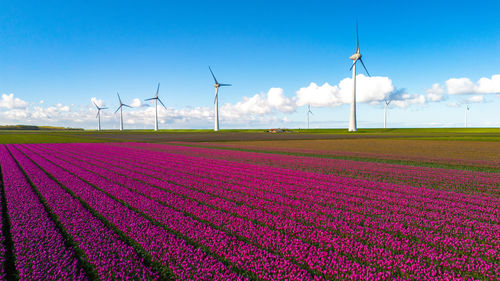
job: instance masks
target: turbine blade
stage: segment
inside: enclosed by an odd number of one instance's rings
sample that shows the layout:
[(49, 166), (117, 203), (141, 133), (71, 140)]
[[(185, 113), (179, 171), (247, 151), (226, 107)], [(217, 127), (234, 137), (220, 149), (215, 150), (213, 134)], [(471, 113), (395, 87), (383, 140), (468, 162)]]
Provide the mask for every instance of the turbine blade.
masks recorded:
[(355, 52), (359, 53), (359, 43), (358, 28), (358, 23), (356, 20), (356, 33), (357, 47), (357, 51)]
[(214, 105), (216, 103), (218, 96), (218, 92), (215, 96), (214, 101)]
[(101, 110), (104, 109), (109, 109), (107, 107), (104, 107), (100, 108)]
[(232, 86), (232, 84), (219, 84), (219, 86)]
[(354, 65), (357, 61), (356, 59), (351, 66), (349, 70), (350, 71), (351, 71)]
[(161, 99), (158, 98), (158, 100), (162, 106), (166, 109), (168, 109), (166, 107), (161, 100)]
[(371, 76), (365, 66), (362, 60), (363, 59), (359, 59), (361, 62), (365, 70), (369, 77), (371, 77)]
[(154, 97), (158, 98), (159, 93), (160, 83), (158, 83), (157, 91), (156, 92), (156, 96)]
[(92, 102), (96, 107), (98, 110), (99, 108), (95, 102), (93, 100)]
[(96, 118), (99, 117), (100, 113), (99, 109), (96, 116)]
[(131, 106), (124, 104), (121, 105), (124, 106), (131, 108)]
[(119, 99), (120, 104), (122, 104), (122, 102), (119, 94), (117, 91), (117, 95)]
[(146, 99), (144, 100), (147, 101), (157, 99), (157, 97), (155, 97)]
[(213, 72), (210, 67), (209, 65), (209, 69), (211, 73), (211, 75), (212, 75), (216, 85), (217, 83), (218, 85), (218, 81), (217, 81)]
[(118, 109), (119, 111), (122, 106), (121, 104), (114, 113), (118, 112)]

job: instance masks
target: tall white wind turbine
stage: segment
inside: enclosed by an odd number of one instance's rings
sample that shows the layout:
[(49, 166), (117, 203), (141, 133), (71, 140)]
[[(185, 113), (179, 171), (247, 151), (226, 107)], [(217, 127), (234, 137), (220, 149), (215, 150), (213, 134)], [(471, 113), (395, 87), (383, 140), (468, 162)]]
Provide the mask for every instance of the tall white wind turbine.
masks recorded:
[(308, 104), (307, 119), (307, 126), (308, 130), (310, 128), (309, 125), (309, 114), (313, 114), (313, 113), (310, 108), (310, 104)]
[(118, 93), (117, 94), (119, 101), (120, 105), (119, 106), (115, 112), (115, 113), (119, 111), (117, 110), (120, 110), (120, 131), (123, 131), (123, 110), (122, 112), (123, 106), (131, 108), (130, 107), (130, 106), (125, 104), (122, 102), (120, 97)]
[(215, 86), (215, 97), (214, 101), (215, 107), (215, 118), (214, 131), (219, 131), (219, 123), (218, 104), (218, 95), (219, 87), (224, 86), (233, 86), (230, 84), (222, 84), (218, 82), (213, 72), (209, 66), (209, 69), (213, 77), (215, 83), (214, 88)]
[(361, 62), (363, 67), (368, 75), (369, 77), (370, 75), (365, 66), (362, 60), (362, 56), (359, 50), (358, 24), (356, 22), (356, 36), (357, 46), (356, 53), (349, 57), (349, 59), (353, 60), (353, 63), (351, 67), (352, 71), (353, 79), (353, 90), (351, 108), (350, 114), (349, 131), (357, 131), (356, 110), (356, 62), (359, 61)]
[(384, 128), (387, 128), (387, 114), (388, 106), (391, 102), (393, 100), (387, 99), (384, 100), (385, 105), (384, 112)]
[(94, 101), (93, 103), (97, 109), (98, 110), (97, 113), (96, 118), (98, 118), (98, 125), (97, 130), (100, 131), (101, 129), (101, 124), (100, 120), (101, 114), (100, 116), (100, 111), (104, 109), (109, 109), (106, 107), (99, 107)]
[(469, 127), (468, 126), (468, 112), (470, 109), (469, 105), (467, 104), (466, 103), (465, 110), (465, 128)]
[(160, 83), (158, 83), (158, 85), (157, 89), (156, 94), (153, 98), (149, 98), (144, 101), (155, 100), (155, 125), (154, 130), (157, 131), (158, 131), (158, 112), (157, 108), (158, 102), (159, 101), (162, 106), (166, 109), (167, 109), (165, 105), (163, 103), (159, 97), (159, 91)]

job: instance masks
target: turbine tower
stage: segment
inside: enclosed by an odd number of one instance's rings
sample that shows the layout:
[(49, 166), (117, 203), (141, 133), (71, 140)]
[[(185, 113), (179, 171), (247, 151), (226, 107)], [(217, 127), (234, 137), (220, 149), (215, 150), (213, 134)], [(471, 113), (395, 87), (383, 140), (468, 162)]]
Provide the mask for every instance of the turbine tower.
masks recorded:
[(215, 118), (214, 131), (219, 131), (219, 123), (218, 104), (218, 95), (219, 87), (224, 86), (231, 86), (231, 84), (222, 84), (218, 82), (209, 65), (209, 69), (213, 77), (215, 83), (214, 88), (215, 86), (215, 97), (214, 101), (215, 107)]
[(125, 104), (122, 102), (120, 97), (118, 93), (117, 94), (119, 101), (120, 105), (115, 112), (115, 113), (119, 111), (117, 110), (120, 110), (120, 131), (123, 131), (123, 112), (122, 110), (123, 106), (129, 107), (130, 109), (130, 106)]
[(350, 115), (349, 130), (350, 132), (357, 131), (356, 112), (356, 62), (359, 61), (361, 62), (363, 67), (368, 75), (369, 77), (370, 75), (365, 66), (362, 60), (362, 56), (359, 50), (358, 24), (356, 22), (356, 38), (357, 44), (356, 53), (349, 57), (349, 59), (353, 60), (353, 63), (350, 69), (352, 69), (353, 85), (353, 90), (351, 108)]
[(97, 119), (98, 117), (98, 125), (97, 130), (100, 131), (101, 129), (100, 115), (100, 111), (104, 109), (107, 109), (107, 107), (99, 107), (93, 100), (93, 103), (97, 109), (98, 111), (96, 117)]
[(144, 101), (155, 100), (155, 125), (154, 130), (157, 131), (158, 131), (158, 112), (157, 108), (158, 100), (164, 108), (167, 109), (166, 107), (161, 100), (158, 95), (159, 95), (159, 91), (160, 83), (158, 83), (158, 85), (157, 89), (156, 94), (153, 98), (149, 98)]
[(466, 103), (465, 112), (465, 128), (469, 127), (468, 126), (468, 112), (470, 109), (469, 105), (467, 104)]
[(391, 102), (393, 100), (387, 99), (383, 101), (385, 102), (384, 114), (384, 128), (388, 128), (386, 127), (387, 121), (387, 114), (388, 106)]
[(313, 114), (311, 110), (310, 109), (310, 104), (308, 104), (307, 119), (307, 129), (311, 128), (309, 126), (309, 114)]

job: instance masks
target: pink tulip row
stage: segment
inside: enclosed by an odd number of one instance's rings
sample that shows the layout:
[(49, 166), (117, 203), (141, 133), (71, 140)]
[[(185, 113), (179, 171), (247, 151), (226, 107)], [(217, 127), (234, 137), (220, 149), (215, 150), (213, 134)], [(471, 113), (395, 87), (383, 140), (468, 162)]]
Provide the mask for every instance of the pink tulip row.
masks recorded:
[[(6, 270), (6, 262), (7, 249), (6, 245), (7, 241), (6, 235), (3, 231), (3, 219), (0, 215), (0, 280), (6, 280), (7, 271)], [(4, 186), (2, 174), (2, 165), (0, 161), (0, 209), (2, 206), (3, 200), (2, 195), (1, 195), (4, 189)]]
[(309, 171), (353, 177), (371, 180), (387, 181), (437, 189), (446, 189), (469, 193), (478, 192), (494, 193), (498, 194), (500, 185), (500, 175), (495, 173), (478, 172), (437, 168), (423, 167), (377, 163), (325, 158), (274, 154), (203, 148), (199, 147), (187, 149), (183, 146), (175, 145), (141, 144), (125, 143), (119, 145), (137, 147), (186, 155), (201, 156), (220, 159), (227, 159), (240, 162), (263, 164), (280, 167), (299, 169)]
[[(483, 269), (489, 267), (493, 266), (494, 267), (496, 265), (486, 264), (481, 264), (482, 260), (476, 260), (476, 263), (479, 264), (479, 269)], [(278, 197), (272, 198), (268, 198), (268, 202), (270, 202), (278, 200), (289, 203), (290, 199), (284, 198), (282, 195), (281, 199), (276, 198)], [(463, 261), (457, 260), (459, 261), (455, 262), (459, 264), (459, 268), (464, 265), (470, 266), (471, 265), (465, 263), (469, 262), (470, 264), (470, 260), (464, 259)], [(203, 183), (205, 188), (208, 186), (212, 185), (217, 186), (218, 183), (219, 185), (224, 182), (222, 181), (209, 183), (205, 182)], [(194, 182), (200, 181), (200, 180), (199, 176), (198, 178), (189, 179), (185, 184), (191, 184)], [(178, 168), (178, 169), (185, 170), (189, 170), (195, 162), (188, 164), (187, 166)], [(233, 176), (235, 175), (235, 171), (226, 171), (226, 178), (228, 178), (228, 176)], [(117, 177), (116, 174), (109, 174), (110, 179), (115, 179), (115, 181)], [(342, 223), (342, 221), (331, 221), (334, 222), (331, 227), (335, 228), (337, 223)], [(216, 206), (218, 205), (213, 205), (217, 209), (222, 209), (226, 206), (223, 204), (224, 205)], [(130, 161), (136, 162), (138, 158), (136, 154)], [(103, 168), (96, 173), (101, 174), (102, 174), (106, 172)], [(104, 150), (97, 152), (104, 153), (108, 153), (108, 151), (109, 147)], [(133, 184), (129, 182), (122, 182), (123, 186), (128, 184), (133, 186)], [(167, 166), (167, 168), (163, 173), (170, 171), (172, 167)], [(290, 229), (288, 233), (293, 233), (298, 231), (294, 229)], [(445, 256), (447, 255), (441, 257), (443, 258), (445, 257), (452, 260), (453, 256)], [(310, 217), (310, 213), (305, 215), (301, 213), (300, 212), (300, 216), (305, 216), (306, 218), (308, 214)], [(124, 165), (123, 162), (117, 162), (114, 164)], [(237, 190), (240, 186), (235, 185), (233, 189)], [(197, 199), (200, 203), (202, 199), (203, 201), (203, 196)], [(244, 192), (251, 192), (248, 189), (243, 192), (239, 192), (244, 195)], [(148, 167), (150, 171), (152, 166), (154, 167), (157, 165), (151, 165)], [(199, 212), (193, 210), (193, 214), (199, 214)], [(353, 231), (352, 230), (352, 226), (351, 229), (347, 228), (348, 229), (342, 229), (342, 231), (349, 230)], [(185, 175), (177, 179), (177, 181), (182, 180), (182, 177), (185, 177)], [(87, 167), (88, 169), (96, 169), (94, 165), (94, 168), (92, 167)], [(437, 264), (440, 266), (448, 266), (445, 264)], [(218, 169), (212, 169), (215, 167), (209, 167), (212, 171)], [(202, 210), (206, 213), (208, 209), (206, 208)], [(290, 209), (287, 214), (293, 214)], [(379, 216), (383, 215), (383, 213), (382, 213), (375, 214)], [(128, 171), (121, 170), (120, 172), (125, 173)], [(134, 177), (138, 177), (137, 173), (134, 173)], [(131, 154), (135, 151), (126, 151)], [(353, 208), (353, 205), (349, 205), (348, 208)], [(178, 201), (173, 201), (172, 205), (176, 205), (174, 204)], [(355, 218), (350, 218), (347, 220), (355, 220)], [(241, 237), (244, 237), (249, 238), (242, 234), (241, 233)], [(477, 268), (472, 268), (469, 270), (477, 270)], [(162, 165), (163, 166), (169, 163), (161, 163)], [(308, 205), (306, 205), (301, 208), (307, 207), (311, 207)], [(250, 209), (251, 213), (252, 211), (255, 212), (255, 209)], [(333, 217), (336, 214), (328, 214)], [(203, 220), (208, 220), (208, 218), (203, 218)], [(258, 184), (262, 184), (261, 182), (260, 183), (256, 183), (258, 188)], [(255, 197), (259, 195), (258, 194), (253, 197), (255, 200)], [(348, 198), (344, 198), (343, 200), (348, 200)], [(148, 196), (152, 197), (152, 193)], [(155, 196), (159, 196), (158, 194), (154, 194)], [(243, 214), (237, 214), (243, 216), (245, 215)], [(89, 161), (89, 158), (84, 161)], [(234, 211), (238, 208), (233, 208)], [(224, 217), (225, 220), (229, 217)], [(374, 224), (373, 227), (376, 227), (376, 224)], [(208, 176), (215, 176), (212, 174)], [(292, 206), (295, 207), (301, 207), (299, 206)], [(98, 147), (94, 147), (94, 149), (96, 148), (100, 148)], [(228, 169), (228, 166), (224, 168)], [(146, 178), (142, 178), (143, 181)], [(284, 190), (288, 192), (288, 189)], [(269, 190), (265, 191), (269, 193)], [(251, 204), (251, 202), (249, 203), (245, 203), (247, 204)], [(338, 209), (341, 206), (337, 206)], [(323, 212), (327, 212), (324, 209)], [(279, 213), (282, 215), (285, 213)], [(386, 226), (385, 228), (391, 228)], [(266, 231), (270, 231), (267, 228)], [(483, 272), (486, 274), (489, 272)], [(173, 158), (169, 160), (176, 159), (174, 158)], [(375, 239), (373, 242), (376, 243)], [(368, 212), (369, 210), (371, 208), (368, 208)], [(100, 164), (98, 163), (93, 163), (96, 164)], [(157, 163), (152, 163), (155, 164), (159, 164)], [(185, 195), (183, 196), (187, 196), (189, 195)], [(190, 195), (188, 196), (192, 196), (194, 195)], [(254, 229), (254, 231), (252, 233), (256, 231)], [(289, 186), (285, 187), (288, 188)], [(303, 239), (307, 239), (307, 236), (306, 238)], [(406, 269), (402, 269), (405, 270), (406, 272)], [(231, 223), (234, 224), (234, 222)], [(287, 238), (286, 235), (285, 238)], [(149, 162), (149, 157), (148, 160)], [(99, 160), (102, 161), (104, 160)], [(68, 164), (63, 164), (66, 165)], [(140, 187), (143, 188), (145, 187)], [(189, 198), (192, 199), (194, 198)], [(328, 202), (331, 203), (333, 202)], [(439, 262), (434, 262), (437, 263)], [(391, 266), (393, 265), (388, 265)]]
[[(32, 152), (20, 145), (15, 145), (18, 149), (30, 155), (30, 159), (34, 161), (82, 200), (86, 202), (89, 206), (120, 231), (137, 243), (158, 262), (163, 266), (163, 270), (172, 271), (176, 279), (232, 280), (243, 280), (243, 277), (231, 271), (223, 264), (203, 251), (190, 245), (167, 230), (153, 223), (140, 214), (123, 205), (91, 186), (86, 182), (66, 170), (52, 163), (49, 155), (42, 156)], [(98, 179), (94, 179), (96, 184), (110, 193), (120, 193), (121, 191), (114, 189), (114, 185)], [(135, 200), (136, 204), (145, 204), (141, 200)], [(148, 209), (149, 205), (143, 205), (142, 209)]]
[(87, 278), (84, 271), (79, 265), (74, 252), (65, 245), (63, 237), (47, 213), (19, 167), (3, 144), (0, 148), (0, 164), (2, 171), (8, 215), (10, 219), (12, 239), (16, 260), (15, 264), (20, 280), (46, 280), (50, 278), (63, 279), (86, 280)]

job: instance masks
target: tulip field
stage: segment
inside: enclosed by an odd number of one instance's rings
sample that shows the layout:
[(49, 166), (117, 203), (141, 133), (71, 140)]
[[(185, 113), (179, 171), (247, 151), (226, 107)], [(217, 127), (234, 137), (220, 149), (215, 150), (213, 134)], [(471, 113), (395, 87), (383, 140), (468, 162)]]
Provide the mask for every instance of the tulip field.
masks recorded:
[(121, 143), (0, 144), (1, 196), (2, 215), (0, 231), (0, 277), (4, 280), (500, 280), (500, 173), (413, 166), (188, 146), (180, 144)]

